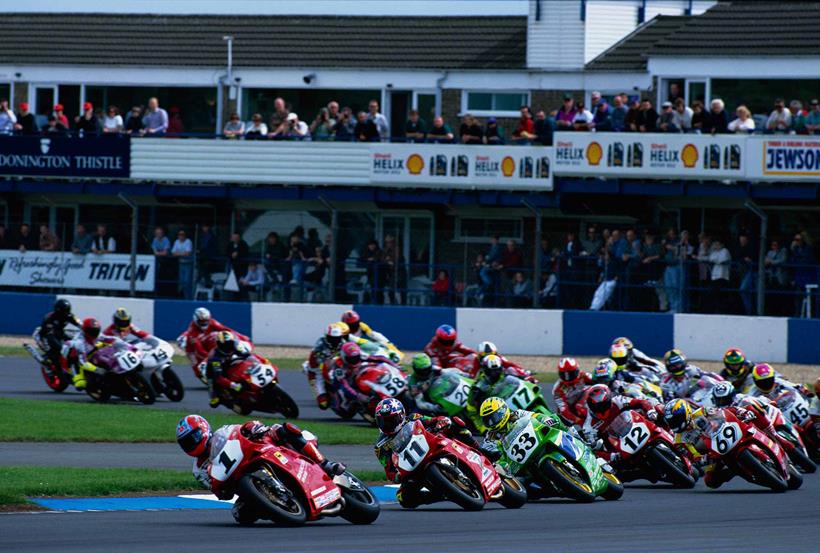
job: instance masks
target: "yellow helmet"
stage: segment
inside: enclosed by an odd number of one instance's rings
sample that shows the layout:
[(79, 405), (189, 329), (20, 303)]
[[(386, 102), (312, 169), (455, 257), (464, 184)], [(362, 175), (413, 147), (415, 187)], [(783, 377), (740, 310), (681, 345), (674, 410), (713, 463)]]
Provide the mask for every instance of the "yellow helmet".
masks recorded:
[(350, 329), (348, 324), (343, 322), (338, 322), (333, 324), (340, 329), (343, 341), (347, 341), (349, 337), (350, 333)]
[(610, 348), (610, 357), (616, 364), (619, 368), (623, 367), (627, 364), (629, 357), (629, 351), (625, 345), (621, 344), (613, 344)]
[(481, 405), (479, 411), (483, 423), (488, 429), (493, 431), (502, 429), (508, 424), (511, 415), (510, 411), (503, 399), (496, 397), (488, 397)]

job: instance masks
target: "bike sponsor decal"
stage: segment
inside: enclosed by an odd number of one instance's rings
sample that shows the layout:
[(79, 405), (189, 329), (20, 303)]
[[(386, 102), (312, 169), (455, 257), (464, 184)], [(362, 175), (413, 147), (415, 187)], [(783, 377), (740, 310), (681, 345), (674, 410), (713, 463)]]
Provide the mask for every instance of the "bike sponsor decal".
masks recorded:
[(314, 502), (317, 508), (320, 509), (340, 499), (341, 499), (341, 494), (338, 488), (334, 488), (328, 492), (316, 498)]

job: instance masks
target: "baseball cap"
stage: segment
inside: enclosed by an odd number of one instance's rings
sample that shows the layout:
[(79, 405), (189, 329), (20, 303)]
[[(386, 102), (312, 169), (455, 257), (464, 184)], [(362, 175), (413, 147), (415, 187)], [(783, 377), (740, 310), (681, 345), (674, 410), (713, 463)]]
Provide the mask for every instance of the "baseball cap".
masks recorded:
[(58, 103), (59, 104), (55, 104), (54, 109), (54, 111), (63, 111), (64, 109), (63, 105)]
[(497, 123), (497, 121), (496, 117), (490, 117), (487, 119), (487, 123), (489, 124), (493, 124)]
[(86, 110), (93, 109), (93, 104), (90, 102), (85, 102), (83, 105), (83, 110)]
[(670, 101), (666, 101), (662, 103), (662, 106), (663, 108), (672, 107), (673, 105)]
[(820, 100), (819, 102), (818, 99), (812, 99), (810, 103), (810, 105), (816, 105), (820, 104)]
[(26, 102), (21, 102), (19, 105), (20, 110), (28, 110), (29, 108), (29, 104)]
[(298, 115), (296, 113), (292, 112), (290, 113), (289, 113), (287, 117), (287, 121), (290, 121), (298, 119)]
[(565, 94), (563, 98), (564, 101), (568, 100), (572, 100), (573, 98), (574, 97), (570, 94)]

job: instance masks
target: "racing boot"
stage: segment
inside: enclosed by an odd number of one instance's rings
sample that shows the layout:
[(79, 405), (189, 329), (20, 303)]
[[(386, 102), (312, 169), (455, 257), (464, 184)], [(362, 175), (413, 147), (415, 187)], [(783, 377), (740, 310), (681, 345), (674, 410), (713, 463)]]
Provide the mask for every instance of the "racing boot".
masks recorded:
[(434, 503), (440, 499), (436, 494), (427, 490), (420, 489), (414, 485), (408, 483), (401, 486), (396, 494), (398, 503), (404, 508), (413, 509), (419, 506)]
[(258, 517), (254, 509), (249, 505), (244, 503), (241, 498), (237, 498), (232, 508), (232, 515), (237, 523), (244, 526), (252, 525), (258, 518)]

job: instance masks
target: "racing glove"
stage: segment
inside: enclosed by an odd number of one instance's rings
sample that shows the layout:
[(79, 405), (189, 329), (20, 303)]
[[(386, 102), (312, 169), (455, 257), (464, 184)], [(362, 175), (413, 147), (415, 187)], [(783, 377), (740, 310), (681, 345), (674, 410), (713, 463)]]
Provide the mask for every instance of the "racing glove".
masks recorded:
[(232, 382), (229, 387), (232, 391), (237, 393), (242, 391), (242, 384), (238, 382)]
[(658, 415), (657, 411), (653, 409), (649, 409), (647, 412), (647, 418), (652, 421), (657, 421), (658, 417)]
[(247, 438), (252, 439), (260, 439), (270, 431), (270, 427), (255, 421), (251, 421), (243, 425), (241, 429), (241, 433)]
[(739, 418), (744, 422), (749, 422), (755, 418), (755, 414), (751, 411), (747, 409), (743, 408), (737, 408), (736, 412)]
[(432, 429), (433, 432), (441, 432), (447, 429), (452, 425), (451, 420), (447, 417), (437, 417), (434, 425)]
[(343, 474), (347, 468), (344, 464), (326, 459), (324, 459), (320, 465), (325, 472), (330, 476), (334, 476)]

